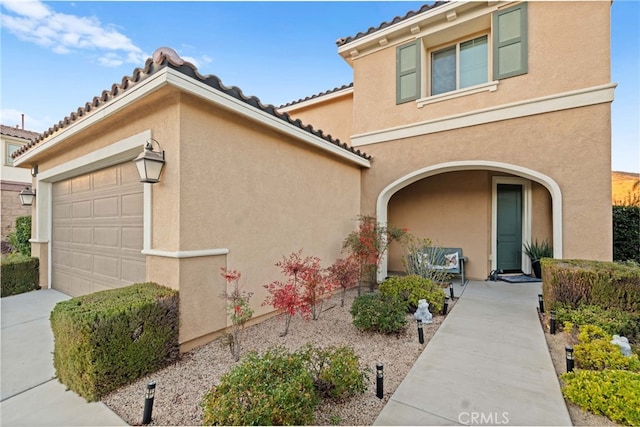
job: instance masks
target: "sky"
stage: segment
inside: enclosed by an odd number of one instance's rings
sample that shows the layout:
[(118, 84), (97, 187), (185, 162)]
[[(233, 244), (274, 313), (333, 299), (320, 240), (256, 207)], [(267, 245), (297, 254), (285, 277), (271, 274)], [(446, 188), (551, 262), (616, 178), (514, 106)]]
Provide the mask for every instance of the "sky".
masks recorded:
[[(236, 1), (138, 1), (0, 1), (0, 122), (10, 126), (20, 125), (24, 113), (26, 129), (42, 132), (132, 73), (135, 68), (144, 66), (145, 61), (159, 47), (166, 46), (175, 49), (181, 57), (193, 63), (201, 74), (215, 74), (227, 86), (238, 86), (245, 95), (257, 96), (265, 104), (280, 105), (351, 83), (353, 78), (352, 69), (337, 53), (336, 39), (351, 36), (419, 8), (424, 2), (386, 1), (338, 1), (322, 2), (262, 1), (258, 2)], [(611, 11), (611, 39), (612, 81), (618, 84), (612, 106), (612, 170), (640, 173), (640, 0), (614, 0)]]

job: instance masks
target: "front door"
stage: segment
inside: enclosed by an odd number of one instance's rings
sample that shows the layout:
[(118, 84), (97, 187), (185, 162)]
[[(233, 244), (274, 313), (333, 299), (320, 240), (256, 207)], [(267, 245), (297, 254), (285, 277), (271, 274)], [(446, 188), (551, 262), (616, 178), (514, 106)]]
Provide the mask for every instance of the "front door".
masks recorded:
[(511, 184), (497, 184), (497, 269), (506, 272), (521, 272), (522, 266), (522, 186)]

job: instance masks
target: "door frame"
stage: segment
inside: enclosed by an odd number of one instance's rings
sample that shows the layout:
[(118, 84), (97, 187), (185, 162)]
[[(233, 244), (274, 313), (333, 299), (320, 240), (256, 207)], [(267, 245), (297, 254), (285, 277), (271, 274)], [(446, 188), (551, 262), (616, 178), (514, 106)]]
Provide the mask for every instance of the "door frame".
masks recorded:
[[(522, 186), (522, 243), (531, 241), (531, 215), (532, 198), (531, 181), (527, 179), (516, 177), (492, 176), (492, 195), (491, 218), (491, 250), (490, 254), (491, 270), (497, 270), (497, 206), (498, 184), (509, 184)], [(531, 266), (528, 257), (523, 252), (521, 261), (522, 271), (526, 274), (531, 274)]]

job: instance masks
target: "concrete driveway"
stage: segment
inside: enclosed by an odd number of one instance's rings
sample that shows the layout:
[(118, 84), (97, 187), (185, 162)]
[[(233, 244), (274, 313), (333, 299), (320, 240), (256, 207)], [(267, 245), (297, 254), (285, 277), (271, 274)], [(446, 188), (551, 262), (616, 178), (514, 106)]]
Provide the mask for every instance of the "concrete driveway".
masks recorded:
[(58, 302), (69, 299), (67, 295), (51, 289), (46, 289), (0, 299), (1, 325), (0, 345), (1, 349), (0, 404), (0, 425), (5, 426), (118, 426), (128, 425), (102, 402), (89, 403), (72, 391), (67, 391), (65, 386), (55, 379), (55, 372), (53, 366), (53, 336), (49, 321), (50, 312)]

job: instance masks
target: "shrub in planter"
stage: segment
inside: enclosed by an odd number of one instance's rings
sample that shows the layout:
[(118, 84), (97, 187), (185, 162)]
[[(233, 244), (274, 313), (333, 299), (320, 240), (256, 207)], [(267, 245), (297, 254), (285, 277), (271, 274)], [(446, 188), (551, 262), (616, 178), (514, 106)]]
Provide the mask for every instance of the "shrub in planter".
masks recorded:
[(324, 398), (343, 399), (363, 393), (366, 389), (367, 371), (361, 368), (359, 360), (353, 349), (347, 346), (338, 347), (316, 348), (309, 344), (301, 350), (301, 354), (305, 361), (313, 377), (315, 389)]
[(382, 295), (398, 297), (406, 303), (406, 311), (415, 313), (420, 299), (426, 299), (429, 304), (429, 311), (433, 313), (441, 313), (446, 294), (439, 285), (428, 279), (423, 278), (417, 275), (408, 275), (402, 276), (391, 277), (387, 279), (380, 285), (379, 290)]
[(560, 375), (564, 384), (562, 388), (563, 395), (569, 400), (592, 413), (606, 416), (615, 422), (623, 425), (636, 426), (640, 425), (640, 374), (622, 370), (610, 370), (598, 371), (578, 370), (573, 372)]
[(406, 303), (401, 299), (395, 296), (385, 295), (376, 292), (366, 294), (356, 297), (352, 305), (350, 312), (353, 318), (353, 323), (358, 329), (366, 331), (379, 332), (385, 334), (398, 333), (402, 331), (407, 323), (406, 308)]
[(301, 354), (291, 354), (281, 347), (277, 347), (268, 350), (262, 357), (255, 352), (250, 352), (241, 363), (223, 375), (218, 386), (212, 388), (204, 397), (202, 402), (203, 412), (203, 421), (205, 425), (311, 425), (314, 420), (313, 413), (318, 401), (318, 397), (314, 388), (313, 377), (305, 365), (305, 361)]
[(178, 334), (178, 292), (149, 282), (95, 293), (60, 302), (56, 305), (50, 316), (54, 339), (53, 363), (58, 380), (89, 401), (94, 401), (117, 388), (158, 369), (175, 360), (179, 357)]

